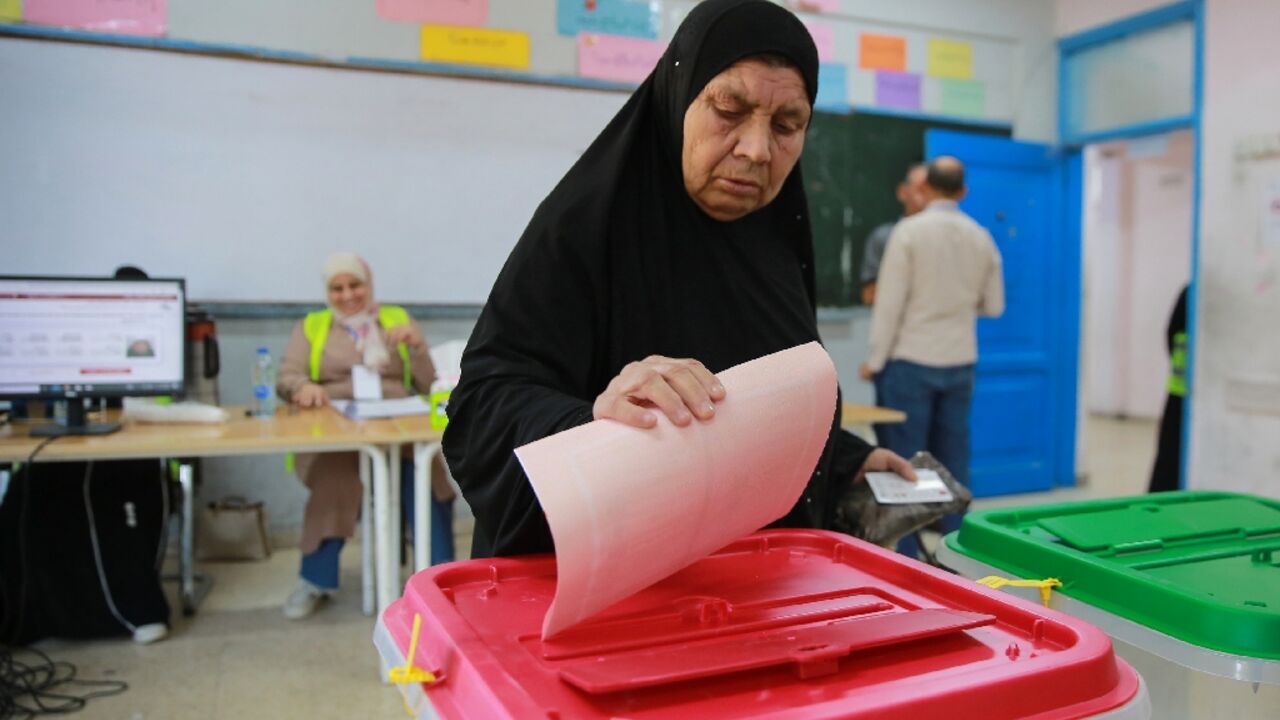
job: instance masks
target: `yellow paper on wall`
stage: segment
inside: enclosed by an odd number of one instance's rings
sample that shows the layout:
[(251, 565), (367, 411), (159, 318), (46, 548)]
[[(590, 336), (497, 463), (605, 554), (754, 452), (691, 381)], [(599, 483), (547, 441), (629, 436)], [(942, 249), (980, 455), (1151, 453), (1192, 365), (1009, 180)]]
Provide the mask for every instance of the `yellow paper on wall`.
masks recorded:
[(530, 64), (530, 44), (528, 34), (520, 32), (439, 25), (423, 25), (421, 33), (421, 56), (423, 60), (459, 64), (491, 66), (526, 70)]
[(22, 5), (22, 0), (0, 0), (0, 22), (21, 19), (22, 15), (21, 11)]
[(928, 75), (935, 77), (967, 80), (972, 79), (973, 69), (973, 56), (971, 43), (933, 38), (928, 41)]

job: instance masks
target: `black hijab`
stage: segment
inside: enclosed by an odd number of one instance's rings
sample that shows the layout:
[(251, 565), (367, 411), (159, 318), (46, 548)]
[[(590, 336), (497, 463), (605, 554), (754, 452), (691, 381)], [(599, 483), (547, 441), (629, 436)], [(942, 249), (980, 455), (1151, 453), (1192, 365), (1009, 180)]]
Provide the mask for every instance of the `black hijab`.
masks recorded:
[[(542, 510), (512, 450), (518, 446), (592, 420), (592, 402), (626, 364), (653, 355), (695, 358), (713, 372), (818, 338), (815, 313), (812, 237), (800, 169), (797, 164), (772, 203), (736, 221), (719, 222), (704, 214), (686, 193), (681, 167), (684, 115), (710, 79), (747, 56), (769, 54), (783, 57), (800, 71), (811, 104), (817, 93), (817, 52), (808, 31), (792, 13), (767, 0), (707, 0), (693, 8), (655, 69), (539, 207), (497, 279), (463, 356), (461, 382), (452, 394), (443, 451), (476, 517), (473, 557), (546, 552), (554, 549)], [(831, 441), (805, 496), (783, 523), (824, 528), (829, 522), (826, 479), (838, 454), (856, 471), (871, 448), (838, 429), (838, 412)]]

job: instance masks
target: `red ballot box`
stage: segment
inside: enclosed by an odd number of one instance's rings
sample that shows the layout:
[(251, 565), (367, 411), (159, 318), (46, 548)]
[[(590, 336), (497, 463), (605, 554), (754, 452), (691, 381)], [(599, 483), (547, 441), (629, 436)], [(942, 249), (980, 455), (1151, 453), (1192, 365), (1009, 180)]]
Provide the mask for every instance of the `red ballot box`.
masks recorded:
[(419, 717), (468, 718), (931, 718), (995, 720), (999, 718), (1149, 718), (1151, 708), (1140, 676), (1113, 653), (1109, 637), (1089, 624), (833, 532), (777, 529), (746, 537), (545, 641), (540, 635), (543, 617), (555, 593), (556, 565), (551, 556), (475, 560), (434, 567), (416, 574), (379, 620), (373, 641), (388, 666), (402, 666), (410, 652), (414, 617), (421, 622), (412, 665), (433, 674), (432, 681), (401, 685), (408, 707)]

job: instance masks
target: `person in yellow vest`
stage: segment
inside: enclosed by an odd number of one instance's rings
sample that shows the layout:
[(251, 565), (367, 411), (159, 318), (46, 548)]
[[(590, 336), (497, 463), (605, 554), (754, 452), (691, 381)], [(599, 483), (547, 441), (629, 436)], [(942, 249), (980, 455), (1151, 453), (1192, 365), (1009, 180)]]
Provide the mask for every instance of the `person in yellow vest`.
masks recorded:
[(1157, 452), (1149, 485), (1149, 492), (1174, 491), (1182, 488), (1181, 464), (1184, 402), (1187, 391), (1186, 367), (1187, 363), (1187, 298), (1188, 288), (1184, 286), (1175, 304), (1166, 329), (1167, 348), (1170, 358), (1171, 372), (1167, 384), (1167, 398), (1160, 425), (1157, 443)]
[[(327, 309), (308, 314), (295, 328), (281, 362), (277, 378), (277, 393), (283, 400), (305, 408), (320, 407), (336, 399), (351, 399), (354, 395), (353, 369), (376, 374), (383, 398), (405, 397), (410, 393), (428, 394), (436, 373), (423, 335), (403, 307), (375, 303), (372, 276), (366, 261), (353, 253), (332, 254), (324, 264)], [(353, 535), (360, 511), (362, 491), (356, 453), (299, 454), (295, 461), (295, 471), (311, 492), (305, 510), (300, 547), (303, 553), (299, 584), (284, 603), (284, 614), (291, 619), (307, 618), (338, 588), (339, 555), (345, 539)], [(453, 560), (452, 509), (454, 494), (439, 464), (434, 468), (432, 502), (432, 563)], [(402, 507), (412, 507), (412, 462), (405, 459)]]

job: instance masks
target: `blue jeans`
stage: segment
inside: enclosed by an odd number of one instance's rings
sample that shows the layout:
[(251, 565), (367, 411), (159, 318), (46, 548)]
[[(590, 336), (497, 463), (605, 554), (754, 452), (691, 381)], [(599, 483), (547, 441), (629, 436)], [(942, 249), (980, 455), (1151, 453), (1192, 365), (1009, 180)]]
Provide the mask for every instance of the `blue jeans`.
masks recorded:
[[(301, 577), (322, 590), (337, 590), (339, 579), (339, 559), (345, 540), (341, 538), (325, 538), (317, 550), (302, 557), (300, 572)], [(439, 501), (432, 495), (431, 500), (432, 526), (431, 565), (454, 561), (455, 557), (453, 530), (453, 501)], [(406, 459), (402, 462), (401, 485), (401, 516), (405, 528), (412, 532), (414, 521), (414, 489), (412, 460)]]
[[(958, 482), (968, 487), (970, 451), (969, 417), (974, 387), (974, 366), (931, 367), (901, 360), (890, 360), (875, 378), (877, 404), (905, 412), (907, 417), (904, 423), (875, 426), (879, 444), (908, 459), (918, 451), (928, 451), (947, 468)], [(947, 531), (959, 528), (960, 515), (948, 515), (942, 522)], [(914, 555), (914, 538), (908, 538), (903, 542), (909, 545), (907, 554)]]

